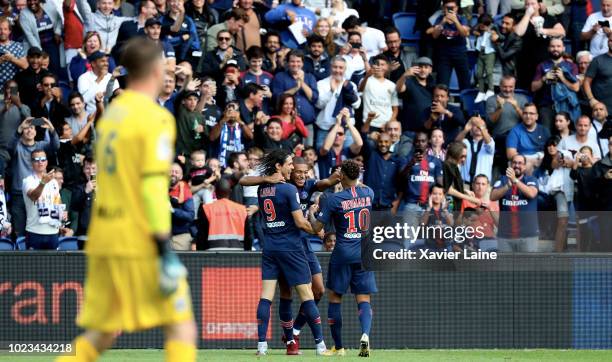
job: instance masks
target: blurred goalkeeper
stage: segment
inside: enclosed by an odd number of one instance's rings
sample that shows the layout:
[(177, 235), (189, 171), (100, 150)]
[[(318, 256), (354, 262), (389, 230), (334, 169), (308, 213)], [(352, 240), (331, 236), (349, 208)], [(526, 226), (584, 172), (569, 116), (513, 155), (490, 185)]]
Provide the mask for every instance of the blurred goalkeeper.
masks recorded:
[(62, 356), (57, 361), (95, 361), (102, 352), (111, 347), (118, 331), (131, 332), (163, 326), (165, 335), (165, 361), (195, 361), (195, 346), (196, 332), (185, 268), (169, 246), (171, 222), (170, 205), (167, 195), (169, 184), (168, 176), (172, 161), (175, 137), (175, 120), (171, 114), (154, 101), (162, 87), (165, 71), (161, 49), (148, 39), (136, 38), (126, 43), (121, 63), (127, 70), (128, 87), (107, 109), (97, 126), (98, 136), (95, 153), (98, 166), (96, 198), (86, 246), (87, 268), (83, 307), (77, 323), (87, 331), (75, 339), (76, 356)]

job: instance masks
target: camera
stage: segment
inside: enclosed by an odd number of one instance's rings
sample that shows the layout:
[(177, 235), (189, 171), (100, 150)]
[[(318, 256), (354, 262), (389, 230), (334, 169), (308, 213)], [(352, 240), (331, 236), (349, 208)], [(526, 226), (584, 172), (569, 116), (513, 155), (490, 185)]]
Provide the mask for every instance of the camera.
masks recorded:
[(45, 123), (43, 119), (41, 118), (36, 118), (32, 120), (31, 125), (36, 126), (43, 126)]
[(362, 46), (362, 44), (360, 43), (351, 43), (351, 47), (354, 49), (360, 49)]

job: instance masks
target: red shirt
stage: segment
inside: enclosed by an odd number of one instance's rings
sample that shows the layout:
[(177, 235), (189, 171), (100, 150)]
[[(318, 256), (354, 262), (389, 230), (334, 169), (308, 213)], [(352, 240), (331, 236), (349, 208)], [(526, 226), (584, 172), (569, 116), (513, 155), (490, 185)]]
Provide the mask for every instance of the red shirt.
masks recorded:
[(277, 119), (281, 120), (282, 126), (282, 139), (284, 140), (288, 139), (291, 134), (296, 131), (303, 137), (308, 137), (308, 131), (305, 126), (302, 119), (298, 115), (295, 120), (295, 124), (282, 120), (280, 116), (272, 116), (271, 119)]
[[(476, 227), (482, 227), (483, 229), (484, 237), (492, 239), (495, 238), (495, 229), (494, 231), (495, 224), (494, 220), (491, 214), (488, 210), (479, 209), (479, 206), (472, 203), (466, 200), (462, 200), (461, 209), (461, 214), (467, 208), (472, 208), (483, 211), (479, 216), (477, 221), (471, 226)], [(499, 205), (497, 201), (489, 201), (489, 210), (495, 212), (499, 212)]]
[(82, 47), (83, 43), (83, 33), (84, 31), (83, 24), (80, 19), (75, 12), (75, 8), (76, 0), (71, 0), (69, 7), (63, 6), (64, 22), (64, 45), (65, 49), (78, 49)]

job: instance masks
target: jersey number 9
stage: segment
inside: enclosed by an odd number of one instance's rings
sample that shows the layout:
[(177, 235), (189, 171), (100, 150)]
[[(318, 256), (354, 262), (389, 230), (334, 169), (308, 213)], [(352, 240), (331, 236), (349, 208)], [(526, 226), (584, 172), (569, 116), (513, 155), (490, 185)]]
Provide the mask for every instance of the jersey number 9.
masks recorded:
[(264, 211), (266, 215), (266, 219), (270, 222), (275, 220), (276, 218), (276, 214), (274, 205), (272, 200), (270, 199), (264, 199), (263, 206)]

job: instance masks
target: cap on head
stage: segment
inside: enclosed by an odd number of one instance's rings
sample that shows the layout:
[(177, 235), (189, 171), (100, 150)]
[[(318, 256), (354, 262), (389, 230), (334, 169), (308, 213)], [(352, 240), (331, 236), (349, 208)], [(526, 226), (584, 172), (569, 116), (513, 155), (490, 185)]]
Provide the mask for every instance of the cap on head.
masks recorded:
[(433, 63), (431, 59), (427, 57), (419, 57), (414, 63), (415, 65), (420, 66), (426, 65), (431, 66), (433, 66)]

